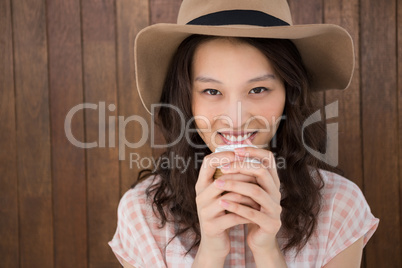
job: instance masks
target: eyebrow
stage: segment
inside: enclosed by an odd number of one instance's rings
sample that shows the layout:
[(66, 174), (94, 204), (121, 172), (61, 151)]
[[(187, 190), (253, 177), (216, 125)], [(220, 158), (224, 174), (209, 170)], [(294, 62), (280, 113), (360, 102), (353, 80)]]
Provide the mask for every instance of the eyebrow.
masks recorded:
[[(261, 81), (272, 80), (276, 79), (276, 76), (273, 74), (267, 74), (248, 80), (248, 83), (259, 82)], [(211, 83), (209, 82), (220, 84), (224, 84), (220, 81), (209, 77), (201, 76), (199, 76), (195, 78), (195, 81), (206, 83)]]
[(257, 82), (269, 80), (273, 80), (277, 78), (276, 77), (274, 74), (267, 74), (260, 76), (249, 80), (248, 83)]
[(212, 82), (213, 83), (223, 84), (222, 83), (222, 82), (218, 80), (208, 77), (203, 76), (199, 76), (195, 78), (195, 81), (206, 83)]

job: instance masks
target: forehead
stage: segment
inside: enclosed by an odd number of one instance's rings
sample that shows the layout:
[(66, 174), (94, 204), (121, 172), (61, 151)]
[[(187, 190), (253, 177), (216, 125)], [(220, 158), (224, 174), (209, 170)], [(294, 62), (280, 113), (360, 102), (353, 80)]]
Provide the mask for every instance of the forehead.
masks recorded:
[(244, 40), (240, 38), (232, 37), (212, 37), (209, 39), (207, 39), (200, 42), (197, 47), (195, 51), (195, 55), (201, 52), (205, 53), (208, 52), (213, 52), (213, 50), (223, 49), (228, 48), (228, 47), (241, 49), (247, 47), (257, 49), (252, 46), (252, 45), (248, 43)]
[(192, 73), (194, 75), (201, 73), (208, 75), (212, 75), (213, 73), (228, 74), (238, 72), (245, 74), (250, 73), (250, 75), (255, 75), (255, 72), (268, 72), (274, 74), (275, 71), (269, 59), (264, 54), (262, 51), (245, 41), (237, 38), (215, 38), (210, 40), (207, 40), (198, 45), (195, 51), (192, 63), (193, 68)]

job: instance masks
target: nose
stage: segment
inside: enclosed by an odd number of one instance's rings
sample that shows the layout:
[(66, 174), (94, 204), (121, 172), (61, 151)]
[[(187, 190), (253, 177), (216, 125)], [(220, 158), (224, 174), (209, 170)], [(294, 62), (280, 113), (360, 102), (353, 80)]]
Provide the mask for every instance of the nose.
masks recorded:
[(243, 102), (239, 100), (234, 100), (236, 101), (231, 101), (226, 104), (223, 108), (222, 111), (224, 111), (221, 115), (219, 119), (224, 120), (227, 125), (232, 129), (241, 129), (242, 127), (246, 122), (249, 116), (249, 109)]

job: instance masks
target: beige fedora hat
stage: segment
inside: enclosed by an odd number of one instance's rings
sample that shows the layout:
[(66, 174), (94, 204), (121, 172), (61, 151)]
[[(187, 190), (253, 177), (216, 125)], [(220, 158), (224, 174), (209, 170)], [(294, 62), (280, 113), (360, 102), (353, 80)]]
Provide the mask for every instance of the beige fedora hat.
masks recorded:
[(295, 44), (299, 51), (306, 67), (312, 76), (311, 90), (344, 89), (349, 86), (354, 68), (354, 51), (352, 39), (348, 32), (339, 26), (328, 24), (315, 24), (293, 25), (287, 0), (183, 0), (179, 12), (177, 24), (160, 23), (149, 26), (140, 31), (136, 37), (134, 50), (135, 58), (137, 88), (142, 102), (147, 111), (151, 114), (151, 104), (158, 103), (160, 98), (163, 85), (170, 62), (178, 46), (184, 39), (193, 34), (220, 36), (289, 39)]

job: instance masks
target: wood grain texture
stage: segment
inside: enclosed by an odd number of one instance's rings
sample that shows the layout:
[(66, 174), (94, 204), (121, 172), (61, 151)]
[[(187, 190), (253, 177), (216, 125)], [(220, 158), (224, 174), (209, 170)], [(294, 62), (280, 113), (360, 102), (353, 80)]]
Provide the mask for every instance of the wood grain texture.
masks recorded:
[[(399, 161), (398, 163), (399, 169), (399, 176), (398, 174), (399, 182), (399, 204), (402, 204), (402, 0), (398, 0), (397, 3), (398, 10), (397, 11), (397, 36), (398, 58), (397, 68), (398, 72), (398, 129), (399, 153), (398, 157)], [(402, 241), (402, 205), (400, 205), (399, 218), (400, 241)], [(401, 259), (399, 263), (402, 263), (402, 247), (401, 245), (399, 255)]]
[[(354, 43), (355, 57), (355, 64), (354, 75), (349, 88), (343, 91), (335, 90), (325, 92), (325, 99), (326, 105), (338, 101), (339, 105), (339, 109), (337, 121), (339, 128), (339, 148), (338, 152), (339, 156), (339, 163), (338, 167), (344, 172), (344, 176), (357, 184), (363, 190), (363, 165), (362, 144), (360, 104), (360, 59), (359, 48), (360, 44), (359, 35), (359, 0), (353, 0), (349, 1), (341, 0), (324, 1), (324, 22), (327, 23), (339, 25), (345, 28), (352, 37)], [(363, 254), (362, 267), (366, 267), (366, 248)], [(369, 243), (366, 247), (371, 247), (373, 243)]]
[[(87, 267), (87, 221), (86, 198), (85, 151), (73, 145), (67, 138), (64, 127), (65, 120), (70, 109), (83, 102), (81, 43), (80, 2), (76, 0), (71, 1), (55, 0), (47, 2), (48, 19), (49, 73), (50, 101), (51, 116), (52, 156), (53, 197), (54, 207), (53, 211), (54, 219), (54, 242), (55, 258), (54, 263), (55, 267)], [(74, 138), (80, 141), (84, 141), (84, 128), (83, 111), (79, 110), (72, 119), (71, 128)]]
[[(295, 0), (288, 0), (288, 2), (292, 16), (293, 23), (294, 25), (299, 24), (312, 24), (323, 23), (323, 1), (319, 0), (307, 0), (303, 1)], [(316, 98), (314, 104), (319, 108), (324, 107), (325, 102), (324, 99), (324, 92), (317, 92), (314, 97)]]
[[(150, 14), (151, 24), (162, 23), (176, 23), (180, 5), (182, 1), (180, 0), (171, 0), (167, 1), (161, 0), (150, 0)], [(155, 126), (155, 139), (154, 143), (158, 145), (165, 144), (166, 142), (158, 127), (159, 126)], [(156, 148), (152, 148), (153, 152), (153, 155), (155, 158), (161, 155), (165, 150), (165, 149)]]
[[(119, 198), (135, 180), (139, 169), (129, 165), (129, 153), (137, 153), (142, 157), (150, 157), (152, 149), (148, 144), (136, 149), (126, 148), (126, 161), (118, 161), (118, 131), (115, 132), (115, 147), (109, 147), (109, 117), (139, 115), (150, 120), (139, 99), (135, 86), (132, 48), (135, 34), (146, 25), (161, 22), (175, 22), (181, 0), (162, 1), (118, 0), (29, 1), (17, 0), (0, 1), (0, 128), (0, 219), (0, 267), (121, 267), (107, 244), (116, 230), (116, 215)], [(339, 99), (340, 155), (340, 167), (346, 171), (345, 176), (361, 186), (374, 215), (380, 218), (380, 226), (366, 247), (365, 267), (402, 267), (402, 182), (402, 44), (402, 0), (379, 1), (369, 0), (289, 0), (295, 23), (334, 23), (345, 27), (354, 38), (357, 63), (351, 88), (343, 92), (335, 91), (321, 96), (322, 106)], [(78, 149), (67, 140), (64, 131), (64, 120), (70, 108), (84, 102), (97, 105), (97, 110), (87, 109), (77, 111), (72, 120), (72, 132), (77, 140), (98, 143), (104, 138), (104, 148)], [(142, 129), (137, 122), (129, 122), (126, 128), (126, 139), (131, 142), (138, 142)], [(105, 103), (105, 124), (99, 122), (100, 101)], [(99, 125), (107, 132), (99, 138)], [(112, 112), (108, 108), (109, 103), (117, 107)], [(160, 135), (156, 143), (164, 142)], [(155, 149), (154, 156), (160, 154)]]
[(139, 31), (149, 25), (149, 5), (148, 1), (134, 0), (122, 0), (116, 2), (117, 22), (117, 40), (118, 52), (117, 56), (118, 76), (118, 86), (119, 116), (123, 116), (125, 120), (129, 120), (129, 116), (138, 116), (146, 120), (147, 125), (143, 126), (136, 121), (128, 122), (125, 128), (124, 138), (131, 144), (139, 144), (143, 135), (143, 130), (146, 131), (145, 136), (147, 142), (143, 146), (136, 148), (130, 148), (124, 145), (122, 149), (119, 149), (119, 154), (124, 154), (125, 160), (120, 161), (121, 186), (120, 184), (121, 195), (130, 188), (130, 187), (136, 180), (140, 170), (147, 167), (142, 165), (139, 159), (152, 157), (152, 151), (150, 147), (150, 138), (149, 134), (150, 128), (150, 116), (143, 106), (139, 97), (136, 86), (134, 62), (134, 45), (135, 37)]
[(18, 186), (16, 144), (16, 124), (14, 91), (13, 56), (12, 29), (11, 7), (10, 0), (0, 1), (0, 130), (0, 208), (0, 237), (3, 237), (0, 241), (0, 256), (1, 262), (4, 267), (16, 268), (19, 267), (18, 210)]
[(119, 173), (118, 152), (116, 147), (110, 146), (108, 136), (108, 131), (112, 126), (108, 124), (110, 115), (116, 119), (117, 113), (116, 64), (116, 24), (115, 1), (111, 0), (100, 1), (94, 0), (83, 0), (82, 5), (82, 17), (84, 68), (85, 102), (97, 105), (95, 110), (85, 109), (86, 142), (97, 142), (97, 147), (86, 150), (87, 163), (88, 221), (89, 268), (118, 267), (118, 262), (107, 243), (112, 237), (116, 229), (116, 205), (119, 199)]
[(20, 249), (20, 267), (53, 267), (54, 262), (53, 235), (51, 171), (49, 111), (47, 49), (46, 26), (46, 6), (44, 0), (28, 1), (17, 0), (12, 2), (15, 69), (16, 111), (18, 174)]
[(361, 37), (361, 63), (362, 109), (363, 158), (364, 172), (364, 192), (368, 202), (371, 206), (373, 214), (380, 218), (380, 225), (372, 239), (371, 244), (366, 251), (367, 267), (401, 267), (400, 217), (399, 188), (398, 174), (397, 123), (397, 108), (396, 37), (396, 1), (384, 1), (362, 0), (360, 13)]
[(182, 0), (149, 0), (150, 6), (150, 12), (151, 24), (160, 23), (176, 23), (179, 10)]
[(326, 106), (338, 100), (339, 108), (337, 122), (339, 126), (339, 168), (344, 171), (344, 176), (353, 181), (362, 189), (363, 183), (362, 156), (360, 112), (360, 80), (359, 47), (359, 4), (358, 0), (329, 0), (324, 2), (324, 11), (325, 23), (334, 24), (344, 27), (353, 38), (355, 50), (355, 66), (353, 79), (349, 88), (343, 91), (335, 90), (327, 91), (325, 95)]

